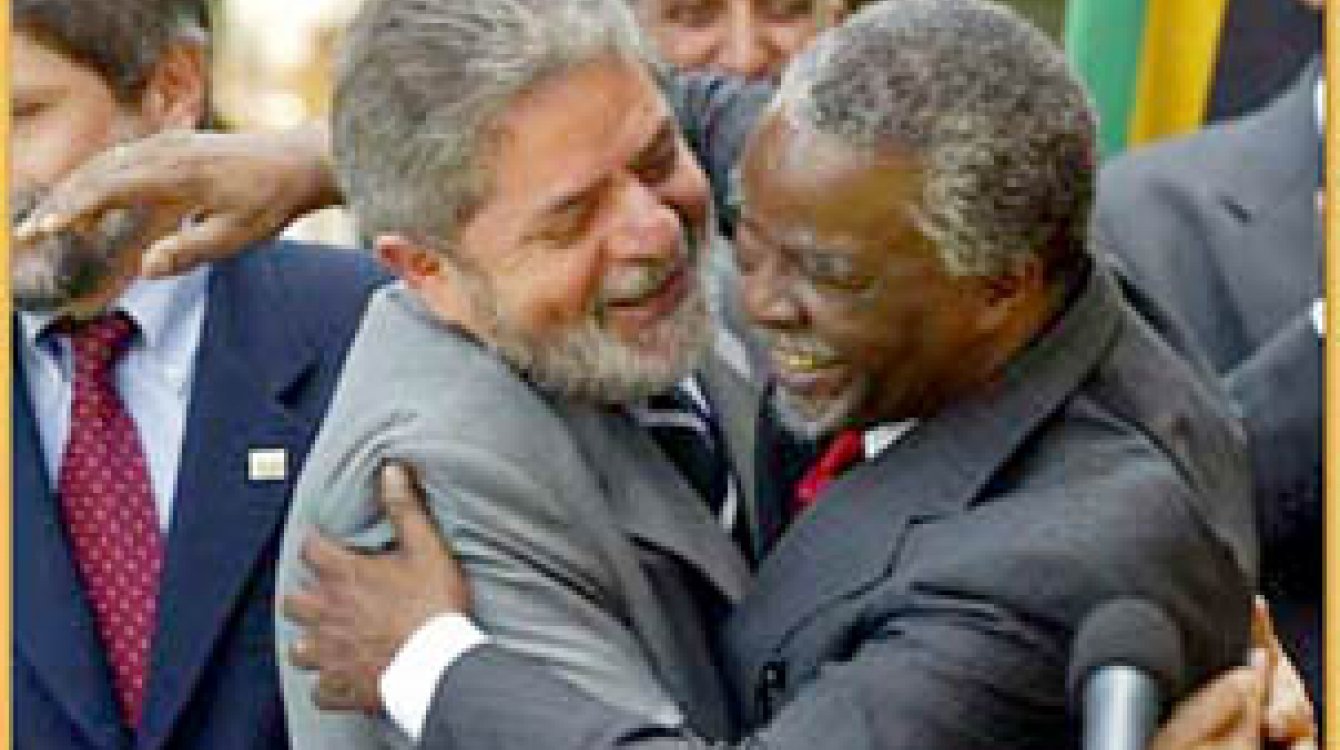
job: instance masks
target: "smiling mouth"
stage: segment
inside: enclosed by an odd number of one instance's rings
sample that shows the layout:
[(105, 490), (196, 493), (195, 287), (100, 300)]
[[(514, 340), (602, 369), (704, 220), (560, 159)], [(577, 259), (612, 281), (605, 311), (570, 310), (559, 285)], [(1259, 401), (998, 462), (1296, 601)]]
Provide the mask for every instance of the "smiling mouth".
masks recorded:
[(643, 293), (633, 297), (610, 301), (610, 307), (617, 308), (633, 308), (645, 306), (660, 298), (679, 285), (685, 274), (687, 263), (682, 263), (667, 273), (652, 286)]
[(606, 312), (613, 314), (638, 326), (650, 326), (678, 311), (692, 295), (695, 270), (692, 255), (687, 255), (644, 293), (617, 300), (610, 300), (605, 303)]
[(836, 364), (836, 359), (811, 352), (805, 352), (782, 350), (774, 350), (774, 358), (787, 369), (799, 372), (813, 372), (829, 368)]

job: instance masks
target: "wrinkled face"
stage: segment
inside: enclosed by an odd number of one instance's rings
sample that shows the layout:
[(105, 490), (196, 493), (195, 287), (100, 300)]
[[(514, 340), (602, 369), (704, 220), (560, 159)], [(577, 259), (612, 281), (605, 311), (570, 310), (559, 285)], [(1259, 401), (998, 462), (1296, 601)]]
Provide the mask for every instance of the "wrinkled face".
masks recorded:
[[(83, 162), (117, 144), (141, 136), (146, 130), (138, 111), (118, 101), (101, 76), (20, 31), (14, 35), (11, 51), (11, 225), (15, 225), (31, 211), (50, 187)], [(17, 248), (11, 256), (12, 290), (16, 307), (31, 310), (62, 310), (76, 302), (96, 304), (115, 280), (129, 275), (131, 260), (117, 254), (138, 231), (142, 218), (127, 211), (113, 211), (98, 224), (78, 233), (67, 232), (31, 247)]]
[(716, 69), (747, 77), (778, 77), (789, 59), (814, 38), (820, 29), (814, 6), (817, 0), (633, 0), (642, 25), (667, 61), (678, 68), (689, 70)]
[(770, 352), (777, 382), (779, 415), (795, 430), (815, 438), (872, 424), (929, 415), (974, 377), (973, 355), (991, 332), (984, 322), (982, 281), (948, 274), (932, 246), (906, 214), (921, 188), (921, 178), (913, 162), (895, 152), (855, 152), (825, 137), (800, 133), (782, 115), (768, 114), (747, 149), (742, 171), (744, 202), (735, 244), (748, 312)]
[(454, 267), (463, 272), (480, 334), (540, 384), (574, 396), (612, 403), (632, 400), (669, 387), (693, 367), (709, 333), (703, 274), (709, 211), (707, 182), (680, 137), (672, 114), (641, 64), (607, 60), (554, 76), (515, 102), (502, 119), (491, 193), (461, 229)]

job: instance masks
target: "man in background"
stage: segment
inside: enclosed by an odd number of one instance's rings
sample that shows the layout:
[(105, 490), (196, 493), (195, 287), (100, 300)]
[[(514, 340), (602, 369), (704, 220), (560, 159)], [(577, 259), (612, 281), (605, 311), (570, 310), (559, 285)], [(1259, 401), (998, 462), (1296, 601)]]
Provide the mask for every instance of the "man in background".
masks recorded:
[[(312, 252), (283, 243), (260, 242), (253, 251), (163, 282), (137, 280), (138, 249), (154, 218), (133, 205), (78, 229), (65, 230), (12, 251), (13, 337), (14, 738), (19, 748), (239, 750), (287, 748), (272, 638), (273, 565), (290, 490), (312, 440), (364, 300), (383, 275), (370, 261), (334, 251)], [(11, 222), (17, 223), (63, 175), (100, 153), (155, 133), (189, 132), (207, 116), (208, 39), (195, 3), (157, 0), (18, 0), (12, 6), (14, 30), (11, 64)]]
[(628, 0), (636, 10), (640, 23), (666, 62), (681, 70), (722, 72), (746, 78), (778, 78), (790, 58), (810, 42), (827, 21), (831, 21), (836, 0)]

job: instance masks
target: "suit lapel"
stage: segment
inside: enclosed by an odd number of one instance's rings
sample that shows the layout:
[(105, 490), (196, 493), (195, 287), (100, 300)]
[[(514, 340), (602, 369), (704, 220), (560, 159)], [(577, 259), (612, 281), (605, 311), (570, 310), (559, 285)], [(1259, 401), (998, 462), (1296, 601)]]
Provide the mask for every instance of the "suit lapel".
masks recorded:
[(1217, 180), (1222, 198), (1235, 209), (1249, 216), (1257, 215), (1278, 204), (1284, 195), (1305, 187), (1312, 195), (1321, 185), (1321, 139), (1315, 105), (1315, 89), (1321, 69), (1319, 60), (1314, 60), (1290, 87), (1265, 109), (1245, 120), (1238, 135), (1243, 145), (1240, 158), (1222, 165), (1221, 179)]
[[(1242, 145), (1235, 150), (1244, 155), (1225, 165), (1226, 175), (1215, 183), (1221, 187), (1219, 197), (1229, 215), (1239, 218), (1240, 235), (1231, 241), (1217, 243), (1223, 265), (1222, 279), (1231, 290), (1230, 297), (1239, 305), (1238, 314), (1251, 341), (1264, 341), (1309, 301), (1321, 294), (1323, 248), (1315, 200), (1322, 178), (1320, 140), (1315, 103), (1315, 89), (1321, 65), (1314, 60), (1287, 91), (1259, 114), (1243, 121), (1245, 126), (1238, 134)], [(1292, 259), (1271, 257), (1289, 255)]]
[(66, 541), (56, 495), (47, 473), (36, 421), (17, 348), (21, 333), (14, 327), (11, 354), (14, 375), (11, 394), (13, 409), (13, 551), (15, 601), (14, 622), (17, 657), (27, 662), (54, 701), (63, 708), (70, 721), (80, 728), (93, 748), (121, 748), (127, 741), (101, 640)]
[[(756, 432), (756, 453), (754, 481), (758, 513), (754, 521), (754, 542), (757, 560), (766, 559), (785, 530), (791, 498), (795, 488), (805, 471), (817, 458), (818, 452), (813, 443), (787, 432), (772, 408), (759, 408)], [(769, 386), (761, 400), (761, 404), (769, 403), (775, 386)]]
[(626, 412), (578, 406), (574, 408), (558, 405), (583, 445), (605, 448), (591, 454), (592, 462), (606, 477), (613, 510), (623, 531), (637, 542), (675, 556), (697, 571), (731, 602), (742, 596), (749, 575), (746, 563), (733, 542), (713, 517), (704, 502), (664, 455), (649, 435)]
[(886, 576), (887, 569), (910, 524), (959, 511), (976, 499), (1007, 458), (1073, 391), (1113, 342), (1119, 326), (1119, 293), (1107, 272), (1094, 270), (1082, 294), (1042, 337), (1017, 356), (990, 391), (955, 405), (931, 419), (922, 421), (905, 437), (876, 458), (845, 472), (806, 515), (799, 519), (764, 560), (750, 593), (737, 609), (731, 625), (733, 640), (763, 651), (775, 647), (819, 609)]
[[(315, 353), (292, 327), (269, 262), (255, 256), (215, 267), (199, 351), (179, 470), (151, 663), (151, 677), (140, 746), (153, 749), (164, 744), (201, 675), (230, 616), (261, 566), (272, 562), (265, 556), (274, 552), (296, 474), (316, 427), (285, 408), (284, 394), (297, 387), (314, 362)], [(284, 451), (287, 465), (282, 479), (249, 479), (249, 452), (255, 449)]]
[(760, 549), (758, 542), (759, 523), (763, 509), (759, 508), (757, 488), (753, 480), (755, 474), (757, 423), (759, 415), (760, 396), (757, 389), (721, 358), (713, 356), (707, 359), (700, 370), (700, 376), (705, 386), (704, 390), (711, 405), (714, 418), (720, 426), (726, 443), (732, 471), (744, 510), (743, 521), (749, 524), (749, 537), (755, 553)]

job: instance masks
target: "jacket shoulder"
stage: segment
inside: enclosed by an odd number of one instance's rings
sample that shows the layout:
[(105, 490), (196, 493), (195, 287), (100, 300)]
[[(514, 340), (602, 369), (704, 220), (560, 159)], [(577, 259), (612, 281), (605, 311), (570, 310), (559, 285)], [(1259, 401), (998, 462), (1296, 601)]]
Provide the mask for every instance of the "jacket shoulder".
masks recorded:
[(310, 339), (348, 341), (355, 331), (372, 292), (392, 279), (390, 273), (373, 257), (365, 251), (320, 244), (275, 240), (253, 246), (238, 256), (216, 266), (216, 271), (236, 281), (235, 287), (244, 287), (252, 295), (266, 295), (265, 303), (275, 316), (282, 315)]

